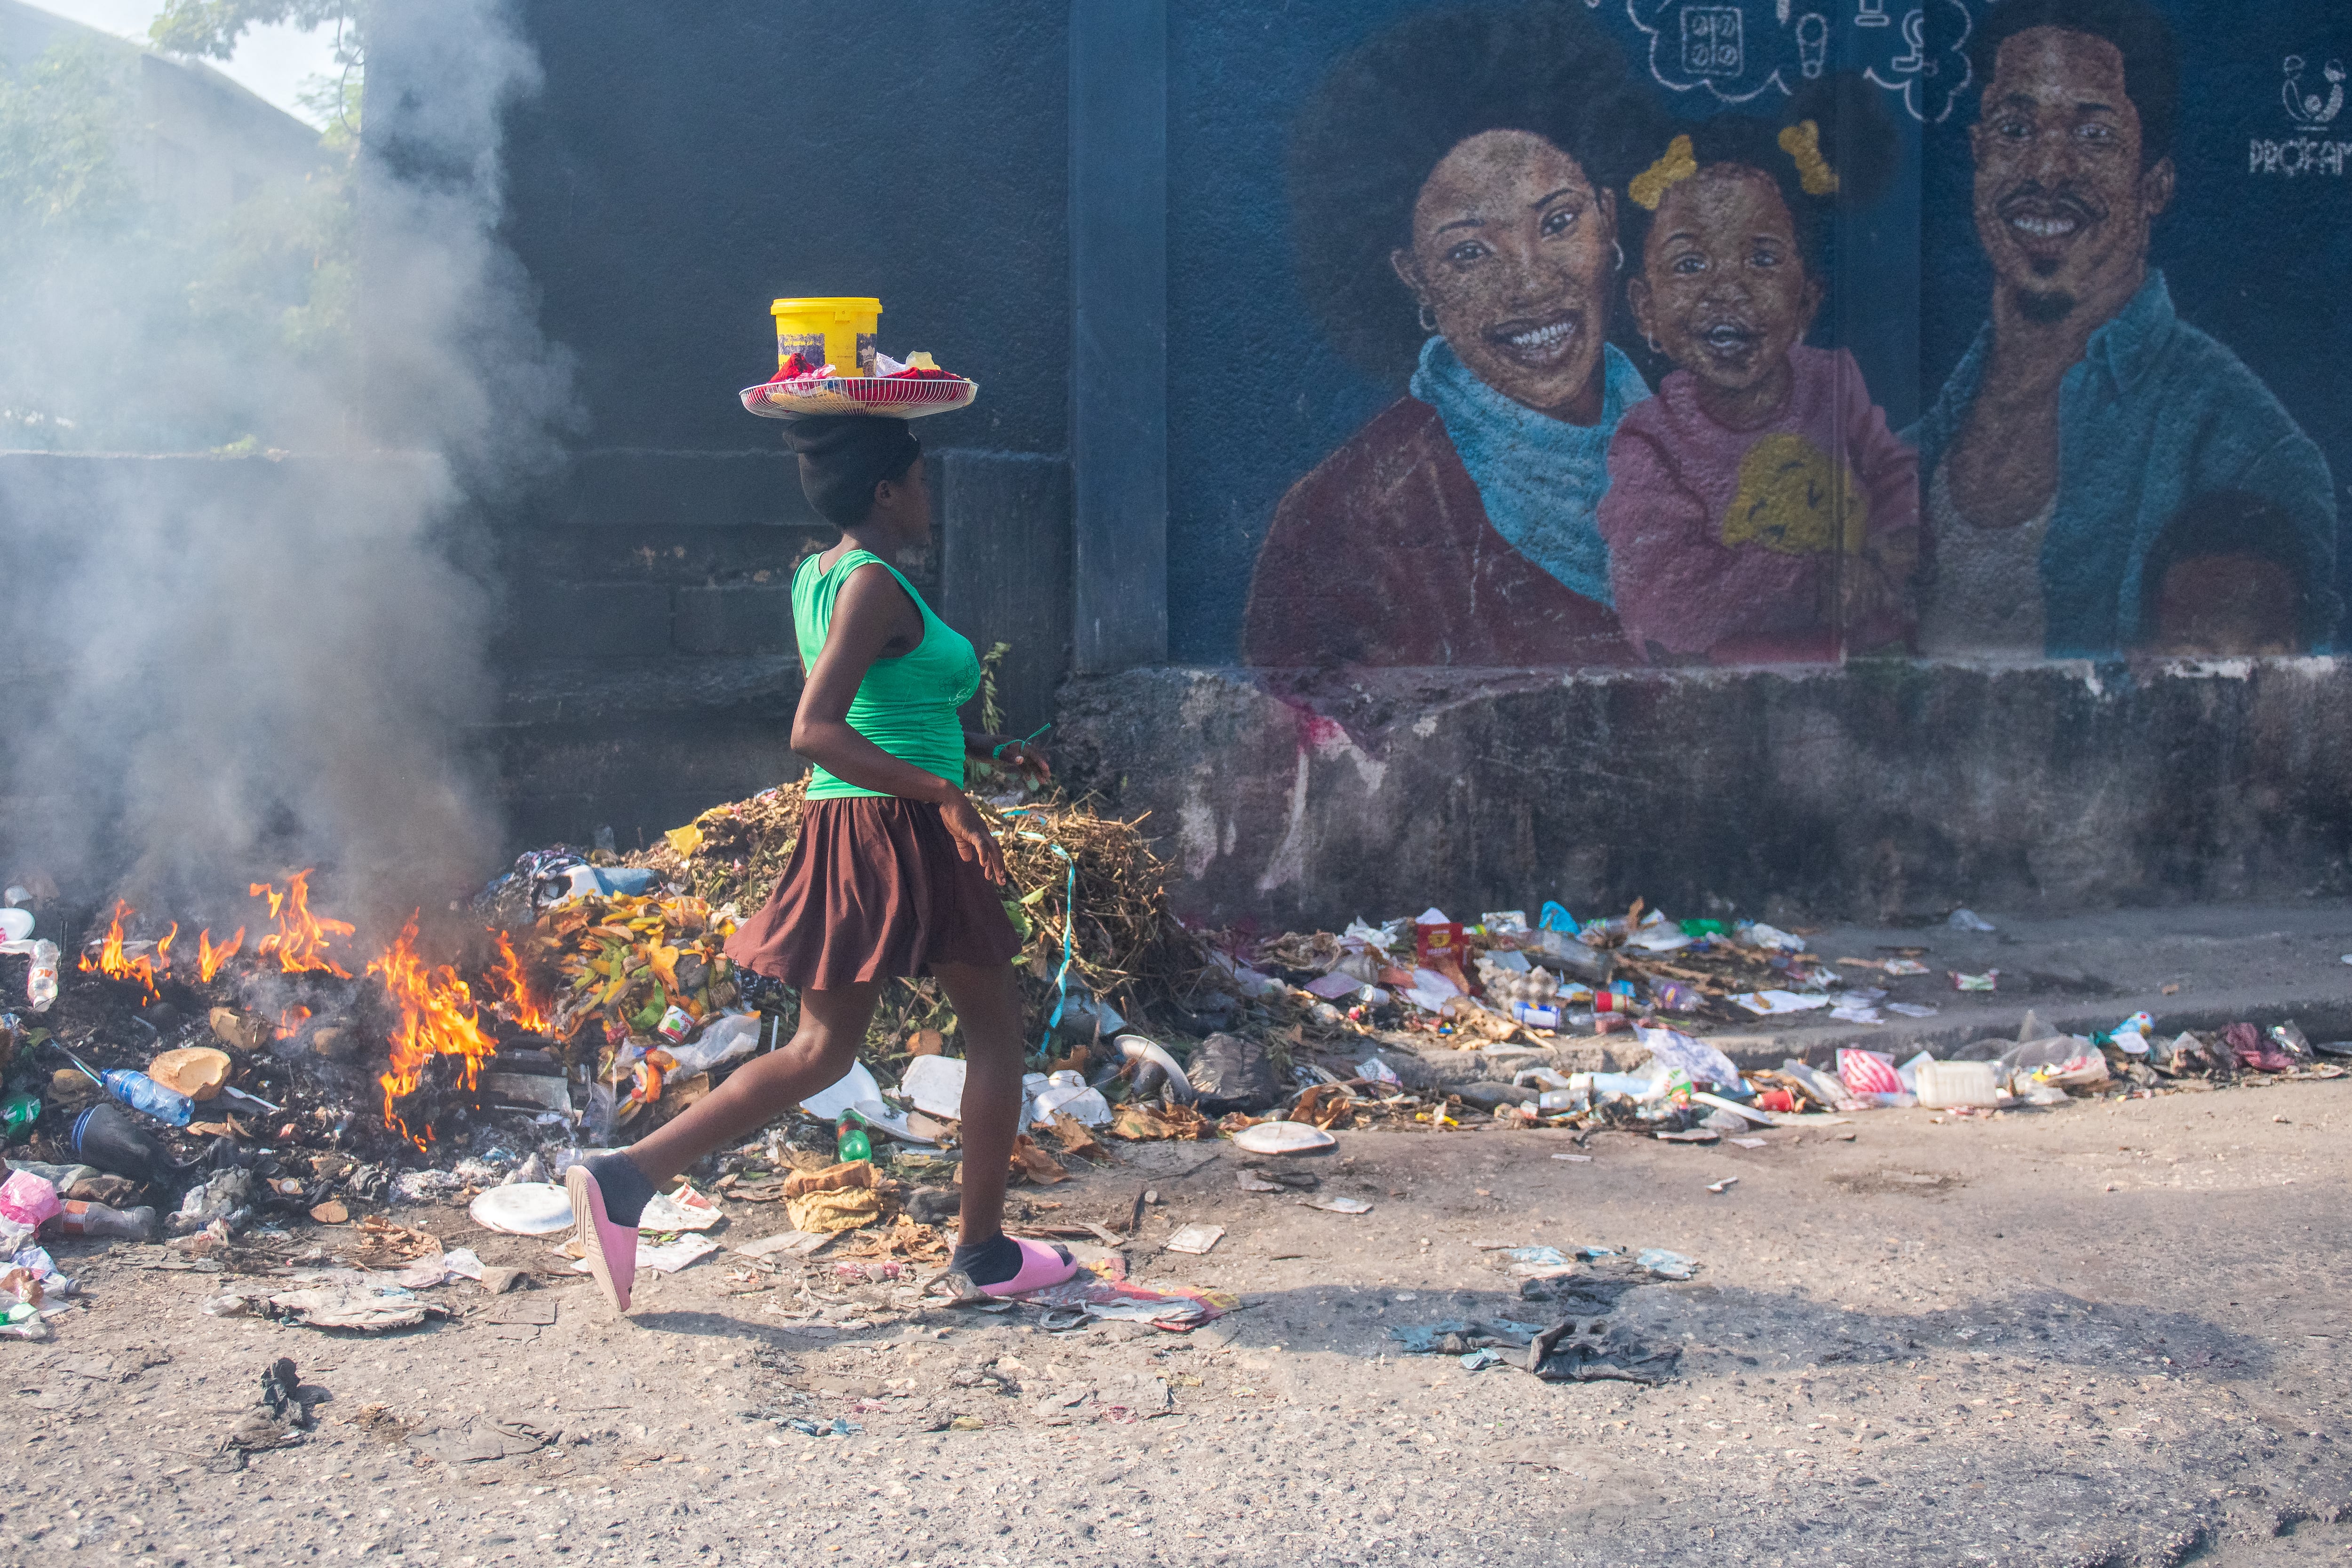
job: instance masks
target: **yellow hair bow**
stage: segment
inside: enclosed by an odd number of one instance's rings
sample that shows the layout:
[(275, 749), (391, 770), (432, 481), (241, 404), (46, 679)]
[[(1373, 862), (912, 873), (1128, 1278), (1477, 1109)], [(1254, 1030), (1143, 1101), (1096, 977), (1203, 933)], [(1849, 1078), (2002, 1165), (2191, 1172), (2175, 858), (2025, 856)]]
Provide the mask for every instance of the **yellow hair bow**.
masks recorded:
[(1816, 120), (1807, 120), (1783, 129), (1779, 134), (1778, 142), (1781, 149), (1790, 156), (1801, 176), (1801, 187), (1808, 196), (1821, 197), (1834, 193), (1841, 188), (1839, 176), (1823, 157), (1820, 148), (1820, 131)]
[(1671, 185), (1696, 174), (1698, 168), (1691, 138), (1684, 133), (1673, 138), (1665, 153), (1630, 183), (1629, 196), (1645, 210), (1655, 211)]

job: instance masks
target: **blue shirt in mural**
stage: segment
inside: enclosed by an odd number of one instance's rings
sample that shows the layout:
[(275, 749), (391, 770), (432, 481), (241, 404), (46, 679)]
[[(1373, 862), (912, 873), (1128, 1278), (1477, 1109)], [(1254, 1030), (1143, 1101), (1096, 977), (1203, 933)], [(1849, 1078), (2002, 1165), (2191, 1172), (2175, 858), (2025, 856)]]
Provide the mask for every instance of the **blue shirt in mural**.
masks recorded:
[[(2333, 626), (2336, 517), (2331, 475), (2323, 455), (2257, 376), (2226, 347), (2178, 317), (2161, 272), (2151, 269), (2147, 282), (2124, 309), (2091, 335), (2083, 359), (2063, 378), (2059, 414), (2059, 484), (2039, 563), (2044, 598), (2045, 653), (2053, 657), (2105, 656), (2131, 645), (2141, 633), (2142, 569), (2160, 533), (2188, 501), (2221, 491), (2241, 492), (2272, 501), (2291, 519), (2307, 564), (2304, 590), (2326, 610), (2317, 623)], [(1932, 476), (1958, 434), (1976, 396), (1990, 350), (1991, 324), (1988, 321), (1913, 433), (1923, 476)]]
[(1456, 452), (1475, 484), (1491, 525), (1516, 549), (1570, 590), (1606, 606), (1612, 603), (1608, 546), (1599, 530), (1595, 513), (1609, 483), (1607, 455), (1624, 411), (1651, 395), (1637, 368), (1612, 344), (1604, 344), (1602, 413), (1597, 424), (1580, 427), (1526, 407), (1492, 388), (1467, 369), (1441, 335), (1427, 340), (1409, 387), (1413, 397), (1434, 407)]

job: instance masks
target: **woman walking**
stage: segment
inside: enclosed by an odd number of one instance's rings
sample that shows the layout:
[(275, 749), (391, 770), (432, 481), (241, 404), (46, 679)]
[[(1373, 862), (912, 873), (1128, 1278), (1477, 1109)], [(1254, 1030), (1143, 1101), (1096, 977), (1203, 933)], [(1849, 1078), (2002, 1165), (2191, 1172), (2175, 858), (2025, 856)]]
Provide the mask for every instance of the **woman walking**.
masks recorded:
[(784, 425), (811, 505), (843, 531), (839, 544), (803, 561), (792, 582), (794, 625), (806, 678), (793, 727), (792, 747), (814, 765), (801, 834), (769, 903), (729, 940), (728, 956), (742, 967), (799, 988), (801, 1016), (791, 1043), (739, 1069), (718, 1089), (630, 1148), (571, 1167), (567, 1179), (579, 1235), (594, 1275), (617, 1310), (626, 1311), (635, 1272), (637, 1218), (651, 1197), (706, 1154), (734, 1143), (848, 1072), (883, 985), (898, 976), (936, 976), (958, 1015), (966, 1051), (960, 1235), (951, 1267), (986, 1292), (1006, 1296), (1061, 1282), (1076, 1270), (1067, 1249), (1003, 1235), (1003, 1203), (1021, 1099), (1024, 1018), (1011, 965), (1021, 946), (995, 890), (1006, 878), (1002, 852), (963, 792), (966, 758), (983, 755), (1042, 773), (1045, 761), (1021, 742), (963, 732), (956, 711), (977, 691), (981, 671), (970, 642), (942, 623), (890, 559), (929, 540), (930, 505), (917, 440), (897, 418), (841, 415), (794, 418)]

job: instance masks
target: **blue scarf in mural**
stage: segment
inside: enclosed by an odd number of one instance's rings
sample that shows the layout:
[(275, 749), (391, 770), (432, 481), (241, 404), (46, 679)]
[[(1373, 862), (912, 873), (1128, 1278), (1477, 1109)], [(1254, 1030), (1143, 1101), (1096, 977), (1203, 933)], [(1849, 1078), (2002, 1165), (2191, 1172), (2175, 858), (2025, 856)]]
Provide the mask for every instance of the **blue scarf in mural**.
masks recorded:
[(1608, 488), (1607, 454), (1622, 414), (1651, 393), (1632, 362), (1612, 345), (1604, 345), (1604, 396), (1601, 420), (1591, 428), (1570, 424), (1519, 404), (1485, 383), (1465, 366), (1441, 336), (1427, 340), (1409, 386), (1412, 396), (1435, 407), (1453, 444), (1477, 487), (1488, 518), (1509, 543), (1574, 592), (1612, 605), (1608, 548), (1594, 521), (1597, 505)]

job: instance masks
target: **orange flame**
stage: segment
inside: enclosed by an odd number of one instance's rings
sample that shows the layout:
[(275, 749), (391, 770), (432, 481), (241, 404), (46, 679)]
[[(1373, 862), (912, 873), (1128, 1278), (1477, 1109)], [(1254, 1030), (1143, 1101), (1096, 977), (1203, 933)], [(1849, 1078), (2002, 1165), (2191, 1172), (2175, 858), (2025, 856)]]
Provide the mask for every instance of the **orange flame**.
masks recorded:
[(507, 933), (497, 932), (499, 960), (486, 975), (486, 984), (494, 1000), (520, 1026), (535, 1033), (545, 1033), (552, 1027), (541, 1002), (533, 998), (520, 958)]
[[(124, 901), (117, 899), (109, 929), (95, 960), (85, 948), (77, 964), (82, 972), (100, 972), (115, 978), (134, 980), (143, 988), (146, 1002), (161, 999), (153, 979), (158, 967), (152, 956), (142, 954), (136, 957), (126, 957), (123, 921), (137, 912)], [(168, 965), (167, 949), (173, 936), (168, 936), (157, 950)], [(172, 936), (176, 936), (176, 923), (172, 929)]]
[(246, 928), (241, 925), (225, 947), (214, 947), (210, 941), (208, 928), (200, 932), (198, 956), (200, 979), (208, 985), (221, 967), (241, 949), (246, 935)]
[(496, 1043), (480, 1025), (478, 1009), (467, 986), (449, 965), (427, 966), (416, 953), (417, 920), (414, 914), (390, 950), (366, 966), (365, 974), (382, 979), (388, 998), (400, 1013), (400, 1023), (392, 1034), (389, 1070), (381, 1076), (386, 1124), (422, 1149), (425, 1145), (396, 1113), (394, 1102), (419, 1087), (426, 1063), (436, 1055), (457, 1055), (464, 1061), (464, 1087), (475, 1088), (482, 1061), (495, 1053)]
[(341, 921), (314, 917), (309, 910), (307, 879), (311, 871), (308, 868), (290, 876), (288, 889), (282, 894), (270, 883), (250, 883), (249, 895), (267, 898), (271, 916), (278, 921), (278, 930), (262, 938), (257, 948), (257, 956), (276, 956), (284, 974), (323, 973), (348, 979), (352, 976), (322, 952), (328, 936), (347, 937), (354, 934), (355, 926)]
[(281, 1040), (289, 1038), (295, 1034), (312, 1015), (309, 1008), (298, 1005), (283, 1009), (275, 1030), (275, 1037)]

